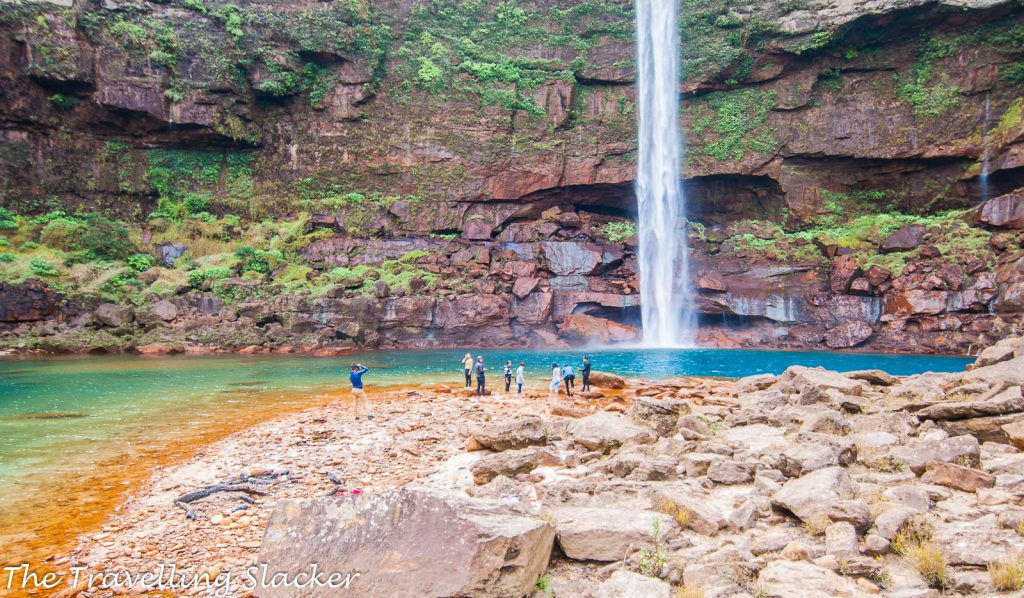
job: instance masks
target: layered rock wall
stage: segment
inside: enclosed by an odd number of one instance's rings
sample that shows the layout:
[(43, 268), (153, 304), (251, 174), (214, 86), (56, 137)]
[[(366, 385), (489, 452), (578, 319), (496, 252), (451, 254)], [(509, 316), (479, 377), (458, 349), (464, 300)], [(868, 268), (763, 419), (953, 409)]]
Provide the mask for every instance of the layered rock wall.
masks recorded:
[[(403, 346), (578, 341), (633, 338), (639, 300), (634, 248), (628, 236), (609, 234), (608, 224), (633, 215), (636, 142), (631, 3), (611, 0), (474, 3), (386, 0), (347, 5), (134, 1), (9, 6), (0, 16), (0, 204), (23, 214), (55, 208), (95, 210), (137, 222), (199, 193), (215, 215), (234, 214), (247, 221), (309, 214), (322, 235), (297, 256), (314, 274), (425, 252), (416, 265), (453, 283), (436, 288), (381, 289), (371, 297), (341, 286), (326, 295), (236, 292), (212, 313), (208, 294), (184, 288), (171, 299), (182, 311), (168, 326), (190, 331), (213, 325), (227, 332), (212, 336), (173, 332), (167, 340), (235, 345), (340, 344)], [(706, 343), (725, 345), (872, 347), (899, 350), (957, 351), (1013, 332), (1021, 321), (1021, 219), (1024, 14), (1014, 2), (739, 3), (699, 0), (683, 6), (683, 115), (688, 150), (685, 168), (694, 251)], [(902, 262), (874, 269), (864, 247), (792, 237), (793, 231), (837, 227), (857, 216), (895, 212), (925, 216), (995, 198), (964, 230), (972, 242), (958, 243), (947, 219), (898, 250)], [(60, 323), (21, 326), (16, 333), (63, 333), (93, 326), (87, 316), (101, 300), (72, 289), (65, 305), (32, 312)], [(154, 340), (142, 326), (128, 345)], [(782, 226), (783, 233), (766, 232), (750, 219)], [(27, 317), (6, 317), (8, 331)]]

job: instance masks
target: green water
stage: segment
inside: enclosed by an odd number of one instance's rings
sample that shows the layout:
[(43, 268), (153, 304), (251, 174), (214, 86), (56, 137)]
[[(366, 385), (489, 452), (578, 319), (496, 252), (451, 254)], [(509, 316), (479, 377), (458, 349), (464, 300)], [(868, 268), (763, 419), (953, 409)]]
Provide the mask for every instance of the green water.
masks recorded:
[[(282, 400), (299, 405), (328, 391), (348, 388), (346, 369), (353, 360), (372, 367), (364, 379), (368, 385), (436, 382), (461, 383), (463, 350), (375, 352), (337, 358), (275, 356), (133, 357), (92, 357), (0, 360), (0, 489), (0, 504), (18, 490), (19, 481), (28, 473), (48, 472), (59, 476), (80, 474), (140, 442), (170, 442), (203, 426), (217, 425), (247, 409), (269, 409)], [(685, 350), (613, 350), (590, 352), (595, 369), (631, 376), (658, 377), (677, 375), (741, 376), (764, 372), (779, 373), (791, 364), (816, 365), (839, 370), (878, 368), (896, 374), (962, 370), (969, 359), (951, 357), (693, 349)], [(580, 351), (474, 350), (472, 355), (484, 355), (492, 385), (498, 383), (504, 361), (525, 362), (531, 387), (543, 388), (552, 362), (580, 364)]]

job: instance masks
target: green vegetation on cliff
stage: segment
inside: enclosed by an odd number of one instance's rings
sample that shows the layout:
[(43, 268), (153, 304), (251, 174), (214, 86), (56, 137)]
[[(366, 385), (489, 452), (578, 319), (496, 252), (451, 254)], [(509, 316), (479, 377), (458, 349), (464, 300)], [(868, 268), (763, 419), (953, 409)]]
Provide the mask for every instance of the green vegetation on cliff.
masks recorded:
[[(484, 105), (500, 106), (510, 111), (521, 111), (537, 116), (545, 113), (532, 97), (533, 91), (546, 82), (561, 80), (577, 83), (577, 77), (587, 66), (587, 52), (598, 45), (612, 41), (631, 42), (633, 34), (632, 11), (610, 0), (585, 0), (569, 7), (530, 8), (511, 0), (505, 0), (494, 5), (482, 1), (431, 0), (412, 8), (400, 49), (396, 53), (396, 76), (402, 81), (398, 86), (409, 94), (414, 87), (439, 96), (478, 97)], [(570, 62), (560, 59), (567, 48), (577, 57)]]
[(709, 94), (692, 108), (694, 119), (693, 134), (700, 140), (689, 149), (690, 153), (708, 155), (718, 160), (742, 160), (748, 150), (763, 155), (771, 155), (776, 151), (778, 144), (774, 139), (775, 129), (762, 128), (776, 104), (777, 92), (770, 90), (743, 89), (729, 92), (720, 92)]
[[(762, 220), (745, 220), (731, 223), (716, 241), (719, 251), (733, 253), (739, 257), (756, 258), (784, 263), (827, 264), (826, 248), (840, 249), (851, 252), (859, 266), (865, 270), (873, 265), (881, 267), (898, 277), (909, 261), (921, 256), (921, 248), (884, 253), (879, 250), (879, 244), (888, 236), (909, 225), (925, 226), (924, 244), (937, 248), (945, 261), (962, 265), (977, 262), (989, 268), (995, 265), (991, 244), (992, 232), (969, 226), (966, 220), (967, 211), (956, 210), (929, 215), (919, 215), (896, 212), (872, 212), (869, 206), (862, 203), (858, 210), (848, 212), (833, 200), (828, 201), (832, 208), (807, 226), (786, 228), (776, 223)], [(701, 240), (707, 242), (707, 235), (700, 235)]]

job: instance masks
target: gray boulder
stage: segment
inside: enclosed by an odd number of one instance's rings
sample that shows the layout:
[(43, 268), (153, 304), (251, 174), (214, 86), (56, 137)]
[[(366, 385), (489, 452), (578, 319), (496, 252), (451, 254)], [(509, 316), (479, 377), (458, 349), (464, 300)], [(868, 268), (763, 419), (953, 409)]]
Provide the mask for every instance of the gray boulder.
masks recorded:
[(627, 441), (649, 442), (653, 440), (648, 431), (631, 422), (628, 418), (607, 412), (600, 412), (575, 420), (569, 426), (569, 433), (579, 445), (591, 450), (606, 452), (619, 447)]
[(839, 465), (839, 460), (836, 453), (830, 446), (822, 444), (801, 444), (786, 450), (779, 461), (778, 467), (787, 477), (796, 478), (817, 470), (827, 467)]
[(798, 596), (802, 598), (851, 598), (863, 595), (854, 582), (829, 570), (806, 561), (775, 560), (770, 562), (760, 573), (757, 580), (758, 596), (765, 598), (792, 598)]
[(858, 532), (862, 532), (866, 530), (871, 526), (873, 519), (870, 507), (866, 503), (856, 500), (844, 500), (836, 503), (831, 507), (827, 514), (828, 519), (834, 522), (846, 522), (851, 524)]
[(984, 367), (979, 367), (963, 374), (962, 379), (967, 382), (983, 381), (993, 385), (1002, 382), (1009, 386), (1015, 385), (1020, 386), (1024, 385), (1024, 354), (1017, 357)]
[(756, 468), (756, 463), (750, 462), (743, 462), (724, 459), (713, 461), (709, 467), (707, 473), (708, 479), (719, 484), (724, 484), (731, 485), (752, 482)]
[(149, 314), (158, 319), (166, 322), (174, 320), (178, 314), (178, 308), (172, 303), (165, 300), (161, 300), (148, 307)]
[(567, 557), (574, 560), (587, 560), (609, 562), (623, 559), (631, 550), (655, 549), (655, 521), (662, 541), (671, 538), (678, 532), (678, 526), (673, 518), (665, 514), (628, 508), (600, 507), (559, 507), (551, 510), (550, 514), (554, 520), (559, 544)]
[[(271, 572), (307, 573), (311, 563), (317, 563), (320, 572), (358, 572), (348, 591), (367, 597), (422, 596), (523, 596), (531, 593), (536, 582), (547, 566), (554, 540), (554, 528), (543, 520), (511, 513), (498, 502), (447, 496), (416, 488), (340, 499), (281, 500), (270, 517), (257, 560)], [(293, 587), (256, 587), (255, 594), (268, 598), (295, 596)], [(303, 589), (303, 596), (336, 596), (342, 589), (322, 587)]]
[(1012, 386), (985, 400), (969, 401), (941, 402), (920, 410), (915, 414), (921, 419), (944, 420), (964, 419), (1015, 413), (1024, 411), (1024, 397), (1020, 386)]
[(665, 484), (658, 486), (651, 498), (651, 503), (654, 510), (674, 516), (682, 512), (684, 517), (688, 516), (687, 527), (704, 536), (712, 536), (726, 526), (726, 520), (719, 506), (707, 496), (697, 490), (682, 486), (677, 486)]
[(974, 436), (962, 435), (937, 440), (927, 439), (918, 439), (905, 445), (885, 447), (876, 451), (868, 451), (868, 458), (858, 454), (859, 461), (872, 462), (871, 455), (881, 456), (895, 462), (901, 463), (915, 474), (920, 476), (926, 471), (927, 465), (930, 461), (937, 461), (946, 463), (957, 462), (965, 462), (972, 465), (977, 465), (980, 461), (980, 444)]
[(98, 323), (104, 326), (116, 328), (132, 322), (134, 318), (134, 311), (132, 308), (111, 303), (105, 303), (98, 306), (94, 313), (94, 317)]
[(481, 447), (496, 451), (525, 448), (529, 446), (541, 446), (547, 444), (547, 434), (542, 420), (538, 417), (527, 417), (522, 419), (506, 422), (485, 424), (476, 426), (470, 429), (470, 434)]
[(528, 448), (488, 454), (482, 457), (470, 467), (474, 482), (479, 485), (487, 483), (499, 476), (513, 477), (522, 473), (528, 473), (540, 465), (542, 454), (541, 450), (534, 448)]
[(843, 467), (827, 467), (787, 482), (782, 487), (772, 498), (773, 504), (788, 510), (804, 522), (820, 523), (826, 519), (829, 512), (838, 502), (855, 498), (858, 492), (858, 486)]
[(691, 409), (689, 401), (674, 399), (658, 399), (642, 396), (635, 398), (629, 410), (629, 414), (637, 421), (650, 429), (658, 436), (667, 436), (673, 434), (676, 430), (680, 416), (690, 413)]

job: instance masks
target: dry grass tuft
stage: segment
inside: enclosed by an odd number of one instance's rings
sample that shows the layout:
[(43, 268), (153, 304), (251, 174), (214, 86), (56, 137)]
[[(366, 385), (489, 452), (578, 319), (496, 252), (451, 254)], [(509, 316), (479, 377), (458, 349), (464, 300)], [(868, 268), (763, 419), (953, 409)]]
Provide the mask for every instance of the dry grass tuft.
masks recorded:
[(946, 588), (950, 580), (946, 560), (940, 549), (932, 541), (933, 527), (926, 517), (915, 517), (908, 521), (896, 535), (892, 542), (892, 548), (920, 573), (925, 582), (931, 587), (942, 590)]
[(989, 564), (988, 569), (992, 582), (996, 590), (1001, 592), (1016, 591), (1024, 589), (1024, 556), (1020, 555), (1012, 555), (1005, 560)]
[(685, 529), (692, 520), (692, 514), (688, 509), (677, 504), (673, 501), (666, 498), (661, 501), (656, 510), (673, 517), (681, 529)]
[(676, 592), (675, 598), (704, 598), (705, 594), (703, 588), (679, 587)]

